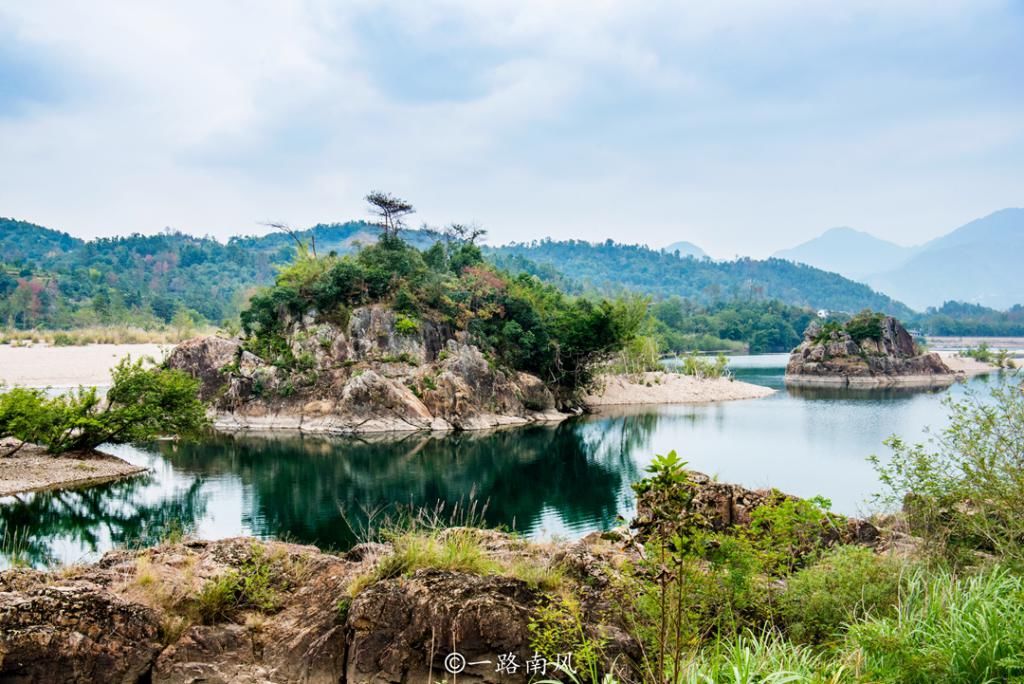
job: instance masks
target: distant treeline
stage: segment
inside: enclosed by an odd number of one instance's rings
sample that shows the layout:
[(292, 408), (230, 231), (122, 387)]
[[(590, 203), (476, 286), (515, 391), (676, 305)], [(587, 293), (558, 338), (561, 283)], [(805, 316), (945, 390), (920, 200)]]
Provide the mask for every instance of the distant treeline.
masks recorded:
[[(605, 296), (636, 292), (651, 296), (651, 315), (645, 333), (658, 341), (662, 351), (717, 350), (785, 351), (797, 344), (808, 321), (819, 308), (852, 313), (867, 308), (894, 314), (924, 333), (934, 335), (1024, 335), (1024, 309), (1019, 305), (1004, 313), (976, 305), (953, 303), (919, 314), (864, 285), (820, 270), (775, 259), (712, 262), (632, 245), (548, 240), (484, 249), (487, 260), (512, 273), (527, 273), (572, 295)], [(0, 328), (23, 330), (125, 325), (149, 329), (171, 324), (206, 324), (233, 327), (256, 289), (271, 284), (280, 268), (295, 258), (295, 240), (284, 233), (232, 238), (225, 243), (169, 230), (154, 236), (135, 235), (86, 241), (23, 221), (0, 219)], [(324, 255), (346, 253), (377, 240), (381, 229), (373, 224), (359, 221), (318, 226), (296, 234)], [(438, 241), (440, 232), (422, 230), (402, 230), (403, 240), (422, 249)]]
[(911, 319), (911, 324), (929, 335), (944, 336), (1000, 336), (1015, 337), (1024, 336), (1024, 306), (1018, 304), (1005, 311), (999, 311), (975, 304), (956, 302), (947, 302), (938, 308), (930, 308), (923, 314), (918, 315)]

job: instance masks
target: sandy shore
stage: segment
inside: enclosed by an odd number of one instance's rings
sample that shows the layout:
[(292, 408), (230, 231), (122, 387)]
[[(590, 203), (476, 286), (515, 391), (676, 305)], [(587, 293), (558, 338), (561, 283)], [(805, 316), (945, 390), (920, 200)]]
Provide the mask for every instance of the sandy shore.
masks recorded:
[(584, 401), (590, 407), (621, 405), (703, 403), (760, 398), (773, 394), (774, 390), (761, 386), (725, 378), (709, 379), (700, 379), (676, 373), (650, 372), (637, 376), (614, 375), (603, 377), (604, 388), (602, 392), (586, 397)]
[(98, 345), (55, 347), (40, 345), (21, 347), (0, 346), (0, 383), (36, 387), (75, 387), (79, 385), (109, 385), (110, 371), (122, 358), (130, 355), (133, 359), (148, 356), (161, 361), (173, 345), (141, 344), (125, 345)]
[(968, 376), (973, 376), (991, 373), (999, 370), (998, 368), (990, 364), (982, 362), (972, 358), (959, 356), (958, 352), (950, 351), (939, 351), (938, 353), (942, 360), (950, 369), (956, 373), (962, 373)]
[[(25, 492), (99, 484), (146, 471), (146, 468), (132, 465), (114, 456), (97, 452), (70, 455), (54, 456), (47, 453), (41, 447), (26, 446), (12, 457), (0, 457), (0, 497)], [(0, 444), (0, 453), (6, 453), (13, 443)]]

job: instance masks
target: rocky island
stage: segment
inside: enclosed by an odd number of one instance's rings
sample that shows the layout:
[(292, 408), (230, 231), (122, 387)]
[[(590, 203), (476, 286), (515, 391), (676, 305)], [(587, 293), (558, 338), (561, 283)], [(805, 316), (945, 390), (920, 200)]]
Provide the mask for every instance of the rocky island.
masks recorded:
[(786, 369), (785, 382), (791, 386), (843, 386), (867, 388), (897, 386), (942, 386), (951, 384), (958, 377), (943, 361), (938, 354), (924, 352), (899, 321), (892, 317), (870, 312), (862, 312), (844, 324), (833, 322), (824, 323), (812, 322), (805, 332), (803, 342), (792, 352)]
[[(349, 255), (318, 255), (300, 240), (295, 261), (281, 270), (273, 286), (257, 293), (241, 316), (241, 331), (233, 337), (204, 337), (182, 344), (169, 355), (165, 365), (201, 380), (202, 398), (212, 406), (214, 427), (223, 430), (290, 430), (335, 434), (416, 431), (474, 430), (562, 420), (583, 410), (610, 358), (638, 335), (647, 303), (627, 298), (608, 300), (572, 297), (528, 274), (511, 274), (487, 264), (472, 239), (441, 239), (424, 252), (402, 240), (397, 233), (385, 232), (377, 242)], [(740, 383), (710, 383), (696, 392), (692, 382), (661, 383), (660, 401), (714, 400), (765, 395), (765, 390)], [(616, 403), (641, 403), (646, 398), (632, 396), (610, 400)]]
[(344, 326), (310, 316), (287, 323), (290, 356), (302, 360), (301, 369), (286, 368), (270, 363), (246, 350), (241, 341), (214, 337), (199, 338), (179, 345), (167, 358), (167, 364), (201, 379), (201, 396), (215, 407), (214, 426), (219, 429), (297, 430), (314, 433), (357, 433), (432, 430), (468, 430), (560, 420), (571, 414), (555, 411), (555, 397), (536, 375), (499, 369), (466, 337), (437, 324), (420, 322), (415, 329), (400, 331), (398, 324), (402, 317), (383, 305), (372, 305), (355, 309)]

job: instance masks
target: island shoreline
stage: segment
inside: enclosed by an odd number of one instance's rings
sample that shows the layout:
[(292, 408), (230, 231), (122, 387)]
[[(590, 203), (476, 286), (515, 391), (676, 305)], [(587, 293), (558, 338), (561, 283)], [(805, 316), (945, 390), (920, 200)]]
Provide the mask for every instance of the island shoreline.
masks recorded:
[[(4, 497), (27, 493), (87, 487), (108, 483), (148, 472), (149, 468), (134, 465), (114, 455), (100, 451), (84, 452), (75, 452), (59, 455), (49, 454), (44, 448), (34, 445), (26, 445), (13, 455), (0, 458), (0, 497)], [(7, 451), (13, 444), (0, 444), (0, 450)]]

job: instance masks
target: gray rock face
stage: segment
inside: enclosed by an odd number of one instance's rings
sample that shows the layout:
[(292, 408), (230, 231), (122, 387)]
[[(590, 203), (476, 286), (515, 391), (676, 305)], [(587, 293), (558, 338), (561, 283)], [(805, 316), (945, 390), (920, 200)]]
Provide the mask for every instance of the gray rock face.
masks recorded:
[(786, 370), (786, 383), (793, 386), (840, 385), (871, 387), (898, 385), (939, 385), (952, 383), (956, 377), (936, 353), (920, 353), (907, 330), (893, 317), (879, 317), (877, 336), (862, 336), (856, 340), (846, 329), (830, 330), (813, 321), (804, 334), (804, 340), (791, 354)]
[(353, 310), (344, 328), (334, 321), (320, 319), (314, 312), (289, 323), (286, 340), (294, 362), (287, 370), (243, 350), (241, 342), (212, 337), (196, 339), (177, 346), (166, 363), (201, 379), (203, 398), (215, 404), (214, 426), (226, 430), (249, 429), (291, 429), (309, 432), (344, 433), (426, 430), (468, 430), (564, 419), (565, 415), (555, 411), (555, 399), (538, 377), (523, 373), (511, 373), (495, 367), (461, 334), (454, 335), (442, 325), (403, 318), (387, 307), (376, 305)]
[[(30, 683), (72, 682), (85, 684), (95, 682), (135, 683), (146, 673), (161, 647), (159, 642), (160, 626), (157, 613), (147, 607), (127, 602), (111, 595), (98, 585), (86, 581), (62, 586), (41, 584), (21, 591), (0, 590), (0, 680)], [(7, 582), (0, 576), (0, 589)]]
[(533, 606), (539, 597), (518, 580), (499, 577), (485, 577), (423, 569), (410, 578), (380, 582), (360, 594), (352, 603), (348, 623), (353, 632), (345, 680), (352, 682), (422, 682), (447, 679), (443, 661), (449, 653), (458, 652), (472, 662), (489, 661), (490, 665), (469, 667), (464, 674), (473, 682), (508, 682), (508, 677), (497, 673), (494, 665), (500, 656), (512, 653), (521, 665), (532, 655), (528, 626)]
[(175, 347), (168, 359), (169, 366), (187, 373), (200, 380), (200, 389), (202, 400), (207, 401), (212, 400), (227, 383), (223, 370), (235, 362), (243, 352), (241, 342), (214, 336), (209, 336), (186, 341)]

